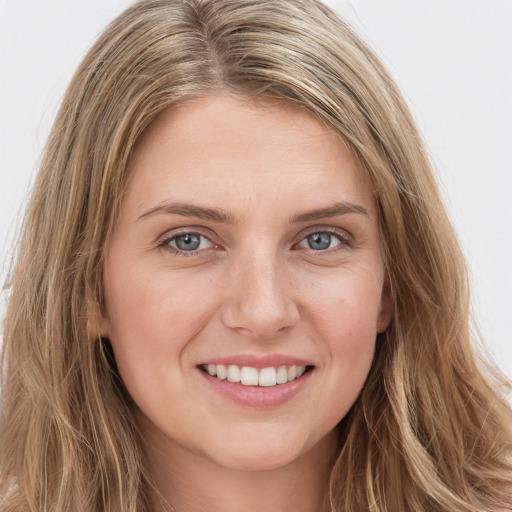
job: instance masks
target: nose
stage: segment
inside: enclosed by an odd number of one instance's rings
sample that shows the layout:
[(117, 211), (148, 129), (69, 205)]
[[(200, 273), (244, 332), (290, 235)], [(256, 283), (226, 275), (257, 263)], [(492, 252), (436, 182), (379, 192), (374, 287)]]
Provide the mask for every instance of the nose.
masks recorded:
[(297, 303), (293, 296), (293, 287), (286, 270), (286, 264), (278, 261), (278, 256), (259, 254), (253, 254), (239, 260), (230, 271), (228, 299), (223, 305), (222, 312), (223, 323), (228, 327), (245, 336), (261, 340), (268, 340), (276, 338), (288, 331), (299, 322), (300, 315)]

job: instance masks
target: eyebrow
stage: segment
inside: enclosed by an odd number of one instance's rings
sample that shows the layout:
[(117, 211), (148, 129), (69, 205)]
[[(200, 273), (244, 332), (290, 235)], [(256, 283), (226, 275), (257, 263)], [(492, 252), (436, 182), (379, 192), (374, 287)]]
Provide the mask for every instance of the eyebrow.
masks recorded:
[[(225, 224), (238, 225), (235, 215), (228, 211), (221, 209), (214, 209), (186, 203), (176, 202), (171, 203), (163, 203), (151, 208), (140, 215), (137, 220), (139, 220), (156, 214), (177, 215), (212, 221)], [(343, 201), (327, 207), (308, 211), (295, 215), (290, 218), (290, 223), (298, 223), (349, 214), (356, 214), (368, 216), (368, 210), (360, 205)]]
[(349, 214), (357, 214), (365, 216), (369, 216), (368, 211), (366, 208), (360, 205), (349, 202), (341, 201), (343, 202), (338, 202), (331, 206), (319, 209), (308, 211), (294, 216), (290, 219), (291, 223), (297, 223), (315, 220)]
[(227, 224), (236, 225), (237, 223), (235, 216), (226, 210), (218, 209), (214, 209), (186, 203), (177, 202), (173, 203), (166, 203), (160, 204), (146, 211), (139, 216), (138, 220), (156, 214), (178, 215), (187, 217), (191, 217)]

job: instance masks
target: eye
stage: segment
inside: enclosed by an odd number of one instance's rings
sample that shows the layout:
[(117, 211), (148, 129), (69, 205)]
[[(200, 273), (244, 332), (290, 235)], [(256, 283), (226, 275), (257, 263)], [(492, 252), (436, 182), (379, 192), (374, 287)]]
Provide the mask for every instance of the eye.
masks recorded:
[(160, 246), (167, 248), (176, 253), (193, 253), (198, 251), (210, 249), (215, 247), (215, 244), (206, 237), (198, 233), (190, 232), (184, 232), (167, 238), (160, 243)]
[(316, 251), (323, 251), (337, 247), (343, 244), (348, 246), (348, 240), (340, 234), (328, 231), (319, 231), (308, 234), (298, 245), (298, 247), (309, 249)]

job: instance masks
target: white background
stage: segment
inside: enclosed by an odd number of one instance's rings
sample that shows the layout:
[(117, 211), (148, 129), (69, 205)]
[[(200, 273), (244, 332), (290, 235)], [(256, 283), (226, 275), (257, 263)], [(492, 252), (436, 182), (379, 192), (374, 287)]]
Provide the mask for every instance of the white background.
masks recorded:
[[(383, 59), (405, 93), (429, 148), (446, 201), (470, 264), (476, 318), (489, 352), (508, 376), (512, 377), (512, 50), (512, 0), (329, 0), (329, 4), (339, 10), (366, 39)], [(43, 146), (61, 98), (74, 70), (103, 27), (131, 2), (124, 0), (0, 0), (0, 278), (3, 282), (14, 239)]]

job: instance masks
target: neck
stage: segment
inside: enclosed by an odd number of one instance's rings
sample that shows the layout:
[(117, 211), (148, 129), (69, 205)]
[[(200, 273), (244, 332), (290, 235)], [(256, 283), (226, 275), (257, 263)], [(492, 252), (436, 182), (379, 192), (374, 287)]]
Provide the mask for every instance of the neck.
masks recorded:
[(332, 454), (336, 452), (336, 433), (332, 432), (311, 450), (292, 462), (283, 466), (270, 469), (253, 471), (228, 468), (219, 465), (202, 454), (192, 452), (167, 440), (163, 443), (147, 437), (146, 456), (159, 496), (153, 496), (153, 507), (156, 512), (256, 512), (266, 511), (293, 512), (329, 511), (328, 489), (330, 473), (334, 462)]

